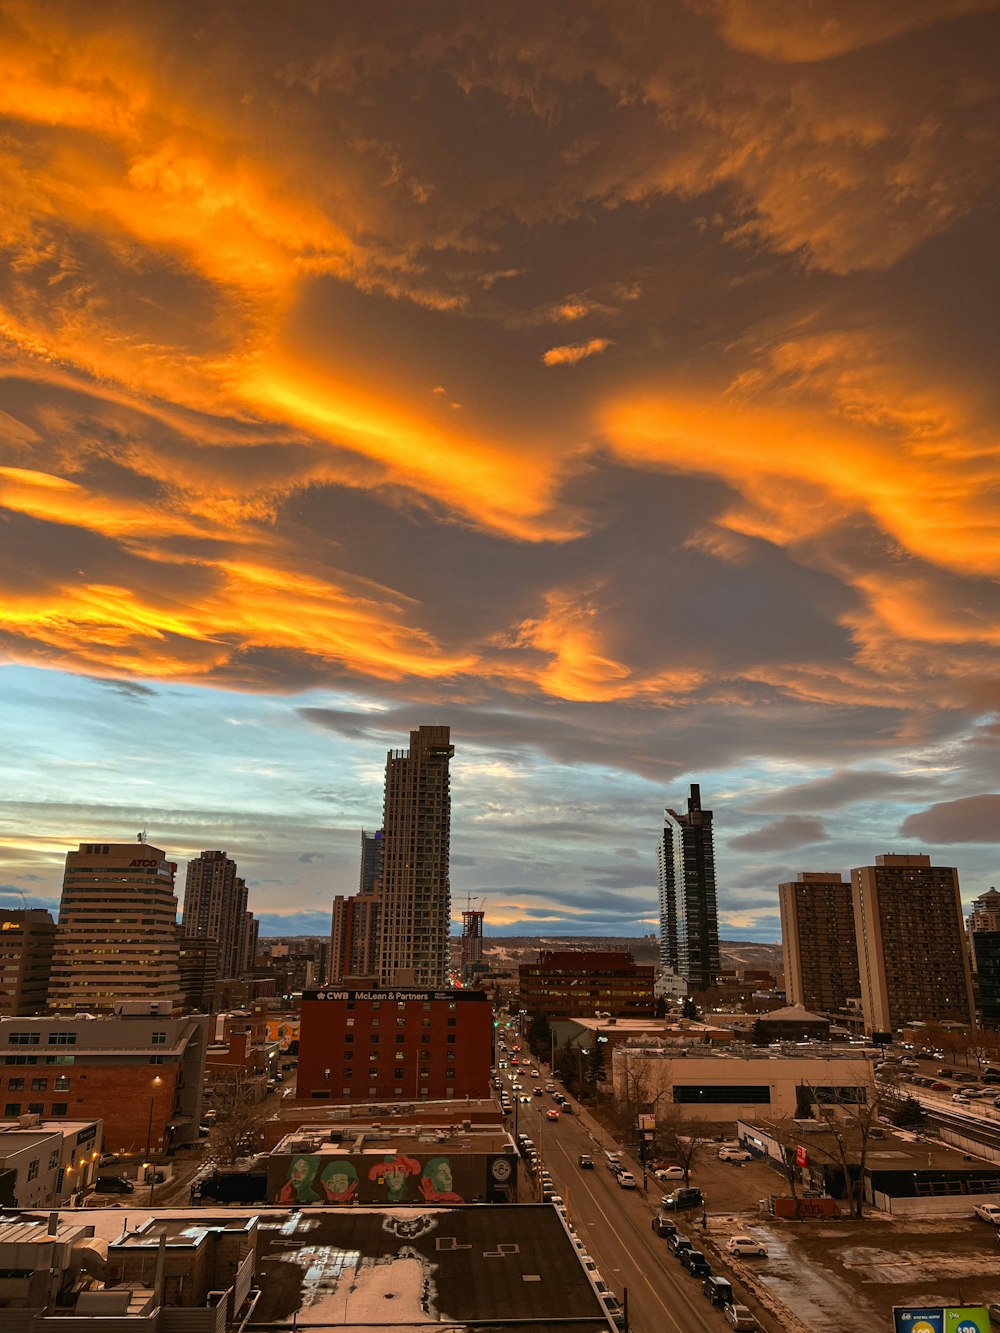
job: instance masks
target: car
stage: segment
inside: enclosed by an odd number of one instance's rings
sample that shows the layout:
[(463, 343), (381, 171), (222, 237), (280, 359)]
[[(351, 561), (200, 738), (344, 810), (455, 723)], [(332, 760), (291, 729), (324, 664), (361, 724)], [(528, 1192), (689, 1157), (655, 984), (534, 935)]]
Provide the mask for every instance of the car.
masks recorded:
[(700, 1188), (688, 1186), (675, 1190), (670, 1194), (661, 1197), (661, 1207), (668, 1210), (674, 1210), (692, 1207), (703, 1206), (704, 1200)]
[(652, 1219), (652, 1228), (655, 1233), (663, 1239), (668, 1239), (677, 1234), (678, 1228), (676, 1224), (659, 1215), (655, 1215)]
[(517, 1081), (511, 1081), (511, 1089), (514, 1091), (518, 1091), (522, 1090), (522, 1084)]
[(636, 1177), (629, 1171), (623, 1170), (618, 1173), (617, 1178), (619, 1187), (625, 1189), (636, 1189)]
[(744, 1149), (734, 1149), (726, 1147), (719, 1150), (717, 1156), (721, 1161), (740, 1163), (751, 1160), (751, 1154)]
[(731, 1283), (727, 1278), (717, 1275), (710, 1275), (703, 1281), (702, 1292), (714, 1305), (724, 1307), (733, 1302), (734, 1294)]
[(552, 1094), (556, 1091), (554, 1083), (549, 1082), (545, 1084), (545, 1092)]
[(619, 1153), (606, 1151), (605, 1156), (607, 1165), (609, 1169), (614, 1170), (621, 1167), (621, 1158)]
[(975, 1204), (974, 1211), (974, 1215), (981, 1220), (992, 1224), (996, 1226), (1000, 1226), (1000, 1206), (991, 1203)]
[(935, 1071), (938, 1078), (950, 1078), (954, 1076), (953, 1071), (947, 1068), (940, 1068)]
[(993, 1103), (994, 1107), (1000, 1108), (1000, 1096), (994, 1098)]
[(554, 1122), (559, 1120), (560, 1116), (559, 1110), (555, 1109), (549, 1109), (546, 1113), (547, 1120)]
[(970, 1071), (959, 1071), (952, 1075), (955, 1081), (964, 1082), (971, 1082), (973, 1083), (977, 1081), (978, 1076)]
[(533, 1088), (533, 1096), (538, 1097), (542, 1096), (542, 1089), (537, 1086)]
[(565, 1115), (570, 1115), (574, 1114), (572, 1105), (568, 1100), (564, 1099), (561, 1104), (561, 1112)]
[(102, 1153), (99, 1159), (99, 1166), (113, 1165), (119, 1161), (118, 1155), (114, 1153)]
[(682, 1266), (693, 1276), (705, 1278), (711, 1276), (711, 1266), (703, 1252), (694, 1249), (684, 1252), (681, 1258)]
[(664, 1181), (676, 1179), (683, 1180), (685, 1173), (682, 1167), (675, 1165), (668, 1165), (666, 1166), (659, 1166), (654, 1169), (654, 1175), (659, 1181)]
[(617, 1299), (612, 1294), (608, 1293), (602, 1295), (602, 1299), (611, 1320), (617, 1329), (623, 1329), (625, 1325), (624, 1311)]
[(930, 1090), (941, 1091), (950, 1091), (952, 1085), (938, 1081), (935, 1081), (930, 1084)]
[(759, 1327), (757, 1320), (746, 1306), (736, 1303), (731, 1303), (724, 1308), (725, 1317), (734, 1330), (738, 1333), (756, 1333)]
[(530, 1076), (533, 1078), (539, 1078), (539, 1074), (537, 1069), (532, 1069)]
[(767, 1257), (768, 1252), (766, 1246), (751, 1236), (747, 1235), (738, 1235), (727, 1238), (726, 1247), (729, 1253), (743, 1257), (750, 1256)]
[(593, 1160), (590, 1154), (583, 1153), (579, 1155), (578, 1162), (579, 1167), (583, 1169), (593, 1169), (594, 1165)]
[(968, 1096), (962, 1092), (957, 1092), (952, 1095), (952, 1102), (961, 1103), (967, 1104), (969, 1100)]
[(995, 1085), (1000, 1083), (1000, 1074), (988, 1072), (982, 1076), (982, 1082), (985, 1084)]
[(673, 1235), (668, 1238), (668, 1248), (673, 1254), (677, 1255), (681, 1253), (685, 1250), (694, 1248), (692, 1241), (687, 1237), (675, 1231)]
[(120, 1194), (131, 1194), (135, 1192), (135, 1186), (133, 1182), (125, 1177), (109, 1176), (97, 1176), (95, 1183), (95, 1192), (99, 1193)]

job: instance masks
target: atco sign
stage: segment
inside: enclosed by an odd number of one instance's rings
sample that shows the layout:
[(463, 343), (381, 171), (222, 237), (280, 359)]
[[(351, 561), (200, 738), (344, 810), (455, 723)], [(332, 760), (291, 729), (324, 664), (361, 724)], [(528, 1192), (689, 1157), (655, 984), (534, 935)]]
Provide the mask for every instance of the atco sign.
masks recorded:
[(130, 868), (144, 867), (149, 868), (158, 868), (161, 862), (156, 859), (135, 859), (130, 862)]

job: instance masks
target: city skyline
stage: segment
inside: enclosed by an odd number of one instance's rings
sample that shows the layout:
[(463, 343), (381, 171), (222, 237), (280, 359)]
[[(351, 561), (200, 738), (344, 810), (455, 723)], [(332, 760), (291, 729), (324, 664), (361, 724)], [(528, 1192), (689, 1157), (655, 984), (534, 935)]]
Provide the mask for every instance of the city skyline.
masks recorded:
[(303, 6), (296, 24), (222, 4), (42, 5), (0, 0), (0, 690), (5, 715), (0, 904), (56, 908), (65, 854), (82, 841), (123, 842), (141, 829), (179, 865), (219, 847), (238, 862), (263, 933), (323, 933), (333, 895), (356, 892), (358, 830), (379, 827), (384, 753), (418, 725), (449, 726), (454, 739), (451, 883), (454, 928), (469, 894), (482, 900), (489, 934), (653, 934), (658, 924), (656, 845), (663, 811), (698, 782), (714, 820), (720, 935), (765, 940), (780, 936), (777, 886), (803, 872), (846, 871), (890, 852), (957, 866), (966, 904), (998, 880), (1000, 700), (995, 202), (997, 17), (976, 0), (859, 6), (696, 0), (655, 6), (594, 4), (416, 8)]

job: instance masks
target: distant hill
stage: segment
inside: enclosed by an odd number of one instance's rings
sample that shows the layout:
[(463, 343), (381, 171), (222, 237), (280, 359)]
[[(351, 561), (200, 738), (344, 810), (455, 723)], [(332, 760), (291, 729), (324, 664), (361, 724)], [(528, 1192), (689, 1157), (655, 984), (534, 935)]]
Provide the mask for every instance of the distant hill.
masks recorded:
[[(654, 964), (658, 962), (658, 938), (652, 934), (640, 937), (558, 936), (514, 937), (486, 936), (483, 946), (484, 959), (492, 971), (515, 971), (520, 964), (535, 961), (539, 951), (550, 950), (629, 951), (637, 963)], [(780, 972), (783, 967), (781, 944), (749, 941), (719, 941), (723, 969), (762, 968)], [(451, 941), (454, 964), (458, 964), (460, 957), (460, 940), (454, 936)]]

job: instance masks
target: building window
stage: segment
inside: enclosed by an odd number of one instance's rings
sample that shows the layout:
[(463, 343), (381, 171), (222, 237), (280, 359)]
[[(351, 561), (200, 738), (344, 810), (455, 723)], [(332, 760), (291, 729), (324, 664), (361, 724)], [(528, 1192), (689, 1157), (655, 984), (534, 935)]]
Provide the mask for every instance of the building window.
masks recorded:
[(34, 1159), (29, 1164), (27, 1174), (27, 1180), (30, 1181), (37, 1179), (39, 1173), (40, 1159)]
[(352, 1016), (346, 1019), (346, 1027), (353, 1028), (356, 1019)]
[(57, 1170), (59, 1166), (59, 1152), (57, 1151), (50, 1154), (48, 1165), (48, 1171)]
[(47, 1065), (73, 1065), (75, 1062), (75, 1055), (46, 1055), (44, 1062)]
[(323, 1089), (319, 1090), (313, 1089), (311, 1093), (311, 1099), (318, 1100), (328, 1100), (330, 1096), (329, 1090)]
[(352, 1088), (348, 1086), (342, 1087), (342, 1097), (349, 1099), (352, 1092)]
[(400, 1028), (405, 1027), (406, 1023), (405, 1017), (398, 1017), (396, 1020), (396, 1026)]
[(160, 1065), (164, 1063), (164, 1055), (152, 1055), (149, 1059), (150, 1064)]
[(431, 1040), (431, 1036), (428, 1034), (421, 1034), (421, 1044), (430, 1044)]
[(40, 1115), (44, 1114), (44, 1103), (40, 1102), (32, 1102), (28, 1104), (27, 1110), (28, 1114), (35, 1114)]
[(446, 1040), (448, 1044), (456, 1044), (456, 1038), (455, 1034), (448, 1034)]
[(427, 1017), (421, 1019), (422, 1028), (431, 1028), (431, 1019)]
[(766, 1085), (700, 1085), (678, 1086), (673, 1087), (673, 1100), (675, 1104), (722, 1104), (767, 1105), (771, 1102), (770, 1088)]
[(49, 1045), (75, 1045), (77, 1041), (77, 1032), (60, 1032), (49, 1032), (47, 1040)]
[(23, 1091), (25, 1086), (25, 1081), (23, 1077), (13, 1077), (8, 1080), (8, 1091)]
[(167, 1045), (167, 1032), (153, 1032), (151, 1038), (151, 1045)]
[(64, 1092), (70, 1090), (71, 1083), (69, 1077), (65, 1075), (60, 1075), (55, 1078), (53, 1084), (53, 1090), (57, 1092)]
[(451, 1050), (450, 1050), (446, 1052), (446, 1059), (453, 1062), (456, 1058), (456, 1052)]
[(450, 1080), (455, 1078), (455, 1070), (451, 1069), (447, 1069), (445, 1072), (445, 1077)]
[(56, 1103), (52, 1103), (50, 1113), (51, 1117), (68, 1115), (68, 1103), (64, 1102), (60, 1102)]
[(371, 1020), (371, 1028), (378, 1028), (380, 1025), (380, 1019), (377, 1017), (373, 1017)]
[(21, 1102), (9, 1102), (5, 1104), (4, 1115), (8, 1117), (19, 1116), (21, 1113)]
[(344, 1035), (344, 1040), (346, 1044), (352, 1044), (354, 1041), (354, 1033), (348, 1033)]
[(400, 1067), (394, 1068), (394, 1077), (401, 1080), (404, 1076), (404, 1069)]
[(447, 1020), (447, 1025), (449, 1028), (456, 1027), (457, 1023), (457, 1019), (454, 1017), (449, 1017)]
[(37, 1077), (31, 1080), (31, 1090), (35, 1092), (48, 1090), (48, 1079)]
[(396, 1041), (397, 1045), (405, 1045), (406, 1037), (404, 1033), (399, 1033), (396, 1037)]
[(36, 1065), (38, 1062), (38, 1057), (33, 1055), (17, 1055), (11, 1056), (9, 1055), (4, 1058), (7, 1065)]
[(39, 1032), (13, 1032), (9, 1034), (8, 1041), (8, 1045), (38, 1045), (40, 1040)]

